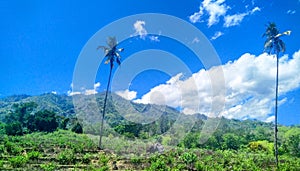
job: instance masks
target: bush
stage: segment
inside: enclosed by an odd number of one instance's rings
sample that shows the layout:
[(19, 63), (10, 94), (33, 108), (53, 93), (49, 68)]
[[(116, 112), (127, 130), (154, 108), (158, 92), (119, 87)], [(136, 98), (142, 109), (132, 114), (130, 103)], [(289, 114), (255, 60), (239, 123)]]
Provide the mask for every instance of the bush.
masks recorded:
[(5, 131), (7, 135), (10, 135), (14, 136), (19, 135), (23, 135), (23, 130), (22, 126), (20, 122), (12, 122), (14, 123), (7, 124), (5, 127)]
[(4, 161), (2, 160), (0, 160), (0, 170), (4, 165)]
[(28, 159), (24, 156), (15, 156), (17, 157), (10, 158), (9, 161), (13, 168), (18, 168), (23, 166), (27, 163)]
[(156, 160), (155, 162), (151, 162), (151, 165), (149, 169), (147, 170), (152, 171), (158, 171), (156, 170), (163, 171), (168, 171), (170, 170), (163, 160)]
[(38, 159), (41, 155), (41, 153), (37, 151), (32, 151), (28, 153), (27, 156), (29, 160), (34, 160)]
[(99, 160), (99, 164), (102, 166), (106, 166), (109, 160), (109, 158), (105, 156), (105, 155), (103, 152), (101, 155), (100, 153)]
[(83, 156), (82, 161), (84, 164), (89, 164), (91, 162), (91, 158), (92, 156), (88, 153), (87, 153)]
[(65, 149), (67, 150), (62, 151), (58, 154), (57, 159), (60, 164), (74, 164), (76, 159), (76, 157), (73, 151), (74, 150), (69, 149)]
[(184, 153), (181, 157), (181, 158), (184, 162), (184, 163), (188, 165), (192, 164), (197, 161), (197, 157), (194, 153), (190, 152), (191, 153), (188, 152)]
[(51, 132), (55, 131), (58, 127), (58, 123), (56, 118), (56, 114), (53, 112), (46, 110), (42, 111), (38, 111), (34, 116), (34, 126), (36, 130), (40, 131)]
[(273, 143), (268, 142), (267, 140), (262, 140), (264, 141), (258, 141), (250, 142), (248, 145), (249, 149), (252, 151), (263, 151), (267, 152), (271, 154), (273, 153)]
[(23, 148), (18, 146), (18, 145), (12, 142), (8, 141), (4, 144), (4, 148), (5, 147), (7, 152), (10, 154), (14, 155), (18, 155), (22, 153), (21, 152), (23, 151)]
[(71, 131), (76, 133), (81, 134), (83, 133), (83, 129), (80, 123), (77, 122), (72, 128)]
[(56, 164), (51, 162), (52, 163), (48, 163), (42, 164), (40, 165), (41, 169), (43, 169), (45, 171), (52, 171), (56, 170), (57, 166)]

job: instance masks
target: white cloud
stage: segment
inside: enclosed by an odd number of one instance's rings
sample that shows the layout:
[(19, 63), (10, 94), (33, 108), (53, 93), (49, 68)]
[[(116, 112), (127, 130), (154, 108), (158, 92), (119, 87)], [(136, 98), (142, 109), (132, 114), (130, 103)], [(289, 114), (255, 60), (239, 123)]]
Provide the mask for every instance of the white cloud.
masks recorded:
[(215, 32), (214, 36), (211, 37), (211, 40), (214, 40), (218, 38), (224, 34), (223, 32), (218, 31), (216, 32)]
[(256, 12), (256, 11), (260, 11), (262, 10), (258, 7), (256, 7), (252, 9), (250, 13), (252, 14)]
[(67, 92), (68, 96), (78, 95), (82, 93), (80, 92), (75, 92), (70, 90)]
[(51, 93), (56, 95), (58, 93), (56, 91), (52, 91)]
[(129, 91), (127, 88), (126, 90), (120, 91), (116, 91), (115, 93), (120, 96), (124, 98), (124, 99), (131, 100), (135, 99), (137, 94), (137, 92), (133, 91)]
[(245, 13), (235, 14), (229, 14), (227, 13), (231, 11), (232, 7), (226, 5), (225, 0), (204, 0), (200, 5), (199, 10), (200, 11), (196, 12), (190, 16), (189, 17), (190, 22), (194, 23), (199, 22), (204, 22), (204, 18), (208, 17), (207, 22), (208, 27), (210, 27), (218, 23), (221, 17), (224, 17), (224, 27), (228, 27), (238, 25), (243, 20), (245, 16), (250, 15), (251, 15), (257, 11), (260, 11), (260, 8), (258, 7), (253, 8), (251, 11), (243, 12)]
[(203, 13), (203, 8), (201, 5), (199, 11), (194, 13), (193, 15), (189, 16), (189, 18), (190, 22), (194, 23), (199, 22), (201, 22), (201, 16), (202, 16), (204, 12)]
[(224, 23), (225, 21), (224, 26), (226, 27), (235, 26), (240, 24), (243, 19), (247, 14), (245, 13), (240, 14), (228, 15), (224, 17)]
[(211, 0), (204, 0), (202, 3), (202, 4), (204, 8), (208, 13), (209, 14), (208, 25), (209, 27), (217, 23), (218, 23), (219, 19), (220, 16), (224, 16), (226, 14), (228, 7), (224, 4), (225, 0), (219, 0), (211, 2), (213, 1)]
[(160, 41), (158, 36), (155, 36), (153, 35), (149, 37), (151, 41), (158, 42)]
[(292, 15), (296, 13), (296, 10), (289, 10), (285, 13)]
[(271, 122), (275, 121), (275, 116), (271, 116), (269, 117), (264, 121), (267, 122)]
[(193, 15), (189, 16), (189, 20), (193, 23), (199, 22), (203, 21), (201, 19), (204, 14), (206, 13), (208, 16), (208, 22), (207, 24), (209, 27), (217, 23), (218, 23), (220, 16), (222, 16), (226, 14), (228, 7), (224, 4), (225, 0), (204, 0), (201, 4), (199, 8), (199, 11), (194, 13)]
[(89, 95), (96, 94), (99, 92), (97, 91), (100, 86), (100, 83), (98, 82), (94, 84), (93, 89), (87, 89), (83, 87), (82, 86), (81, 91), (73, 91), (73, 87), (73, 83), (71, 83), (71, 88), (72, 90), (70, 90), (67, 92), (68, 96), (78, 95), (80, 94)]
[(251, 15), (255, 13), (256, 11), (260, 11), (260, 8), (258, 7), (256, 7), (251, 10), (251, 11), (239, 14), (230, 15), (226, 15), (224, 18), (224, 27), (229, 27), (239, 25), (241, 23), (245, 16)]
[(136, 35), (140, 36), (141, 39), (145, 39), (145, 38), (147, 34), (147, 30), (145, 28), (146, 22), (141, 20), (137, 20), (134, 24), (133, 26), (135, 31), (135, 33), (131, 36), (138, 36)]
[[(270, 117), (274, 110), (275, 88), (276, 58), (265, 53), (257, 56), (246, 53), (235, 61), (207, 70), (202, 69), (198, 72), (193, 74), (190, 78), (183, 80), (181, 74), (176, 75), (164, 84), (159, 85), (153, 88), (140, 99), (135, 100), (135, 102), (143, 103), (164, 104), (177, 108), (181, 108), (183, 112), (188, 114), (193, 113), (201, 113), (210, 116), (215, 116), (220, 115), (229, 118), (245, 119), (246, 118), (258, 119), (264, 121), (272, 121), (272, 117)], [(282, 97), (285, 93), (290, 92), (300, 87), (300, 79), (299, 75), (300, 69), (300, 50), (294, 54), (292, 60), (286, 56), (280, 57), (279, 90), (279, 104), (287, 103), (288, 99)], [(225, 79), (225, 97), (220, 96), (222, 89), (222, 84), (216, 86), (214, 90), (212, 88), (210, 76), (218, 81), (218, 77), (211, 74), (218, 70), (223, 70)], [(214, 105), (222, 105), (222, 99), (226, 99), (224, 109), (220, 114), (212, 109), (212, 101), (218, 99)]]

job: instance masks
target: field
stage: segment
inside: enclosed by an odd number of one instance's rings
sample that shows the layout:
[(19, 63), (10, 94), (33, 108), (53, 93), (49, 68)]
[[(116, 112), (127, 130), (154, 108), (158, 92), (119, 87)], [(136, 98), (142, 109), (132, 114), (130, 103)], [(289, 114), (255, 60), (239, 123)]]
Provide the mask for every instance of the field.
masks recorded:
[[(212, 150), (195, 148), (193, 149), (187, 149), (179, 147), (175, 147), (161, 154), (155, 153), (145, 157), (137, 156), (133, 153), (131, 157), (127, 157), (116, 155), (115, 152), (108, 150), (98, 150), (96, 144), (90, 139), (88, 135), (82, 134), (77, 134), (70, 131), (63, 130), (59, 130), (52, 133), (45, 133), (39, 132), (28, 134), (21, 136), (12, 136), (2, 135), (0, 142), (0, 170), (43, 170), (47, 171), (54, 170), (141, 170), (230, 170), (276, 170), (274, 164), (274, 155), (265, 151), (259, 151), (253, 152), (246, 148), (239, 150)], [(300, 166), (300, 158), (293, 157), (283, 154), (280, 158), (280, 165), (278, 170), (299, 170)], [(107, 137), (104, 138), (107, 142)]]

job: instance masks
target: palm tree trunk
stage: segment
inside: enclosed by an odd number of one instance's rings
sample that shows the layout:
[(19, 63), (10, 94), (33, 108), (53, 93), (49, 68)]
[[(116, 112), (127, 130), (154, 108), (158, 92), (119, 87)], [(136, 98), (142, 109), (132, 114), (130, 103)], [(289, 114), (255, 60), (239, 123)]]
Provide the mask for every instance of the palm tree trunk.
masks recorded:
[(104, 120), (106, 108), (107, 98), (109, 90), (111, 77), (112, 69), (112, 67), (110, 67), (109, 78), (108, 77), (108, 82), (106, 90), (106, 94), (105, 95), (103, 107), (102, 117), (100, 131), (99, 147), (97, 148), (102, 149), (102, 142), (103, 130)]
[(275, 119), (274, 136), (274, 143), (275, 157), (275, 161), (277, 168), (278, 166), (278, 146), (277, 142), (278, 138), (277, 139), (278, 135), (277, 137), (278, 130), (277, 127), (277, 123), (278, 117), (277, 119), (278, 109), (278, 82), (279, 68), (279, 64), (278, 53), (277, 51), (276, 58), (276, 66), (277, 64), (276, 71), (276, 82), (275, 99)]

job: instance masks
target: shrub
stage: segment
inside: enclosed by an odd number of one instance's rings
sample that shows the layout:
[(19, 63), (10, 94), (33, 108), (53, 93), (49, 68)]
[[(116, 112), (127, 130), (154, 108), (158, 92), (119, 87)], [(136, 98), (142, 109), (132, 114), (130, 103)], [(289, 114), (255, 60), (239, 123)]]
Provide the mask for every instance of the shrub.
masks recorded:
[(89, 164), (91, 161), (91, 155), (88, 153), (87, 153), (83, 156), (82, 161), (84, 164)]
[(34, 160), (38, 159), (41, 155), (41, 153), (37, 151), (32, 151), (28, 153), (27, 156), (29, 160)]
[(191, 164), (195, 162), (196, 162), (197, 158), (197, 156), (193, 153), (185, 152), (187, 153), (184, 153), (181, 157), (181, 158), (184, 162), (186, 164)]
[(106, 166), (109, 160), (109, 158), (105, 156), (105, 155), (103, 152), (101, 155), (100, 153), (99, 160), (99, 164), (102, 166)]
[(4, 165), (4, 161), (2, 160), (0, 160), (0, 170)]
[(18, 168), (25, 165), (27, 163), (28, 159), (24, 156), (15, 156), (17, 157), (10, 158), (9, 161), (13, 168)]
[(22, 153), (21, 152), (23, 151), (23, 148), (18, 146), (18, 145), (12, 142), (8, 141), (4, 144), (4, 148), (5, 147), (7, 152), (14, 155), (18, 155)]
[(97, 171), (109, 171), (109, 167), (107, 166), (103, 166)]
[(6, 134), (9, 135), (15, 136), (16, 135), (23, 135), (23, 130), (22, 126), (20, 122), (12, 122), (14, 123), (7, 124), (5, 127)]
[(78, 122), (72, 127), (71, 131), (76, 133), (81, 134), (83, 133), (83, 129), (80, 123)]
[(268, 142), (267, 140), (262, 140), (264, 141), (258, 141), (250, 142), (248, 145), (248, 146), (251, 151), (263, 151), (267, 152), (271, 154), (273, 151), (273, 144)]
[(152, 162), (150, 168), (147, 170), (152, 171), (158, 171), (156, 170), (162, 171), (166, 171), (170, 170), (163, 160), (157, 160), (154, 162)]
[(45, 171), (52, 171), (56, 170), (57, 166), (55, 163), (51, 162), (52, 163), (48, 163), (42, 164), (40, 165), (41, 169), (43, 169)]
[(60, 164), (71, 164), (75, 163), (76, 158), (74, 153), (73, 150), (69, 149), (65, 149), (67, 150), (62, 151), (58, 154), (57, 159)]
[(139, 164), (142, 163), (142, 159), (139, 157), (133, 157), (129, 160), (131, 160), (131, 163), (135, 164)]

